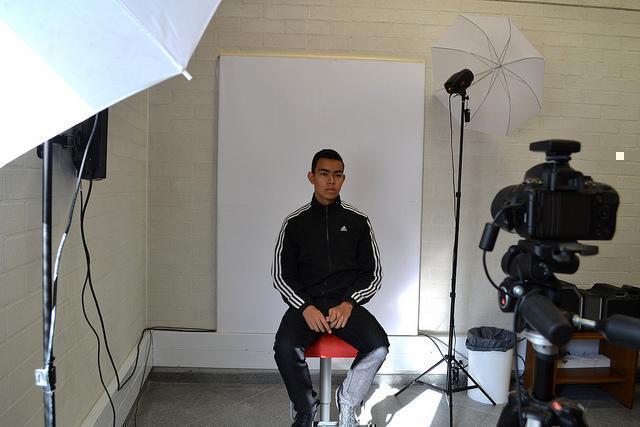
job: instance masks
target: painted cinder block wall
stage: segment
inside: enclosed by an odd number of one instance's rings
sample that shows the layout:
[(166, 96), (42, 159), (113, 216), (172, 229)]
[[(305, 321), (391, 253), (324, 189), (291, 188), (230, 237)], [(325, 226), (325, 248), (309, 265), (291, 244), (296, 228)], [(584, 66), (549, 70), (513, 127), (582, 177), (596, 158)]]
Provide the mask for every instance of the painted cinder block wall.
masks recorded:
[[(635, 0), (592, 0), (586, 8), (577, 0), (529, 2), (469, 0), (224, 0), (189, 64), (192, 82), (177, 77), (111, 108), (109, 132), (109, 180), (96, 184), (86, 219), (94, 282), (102, 302), (116, 363), (120, 364), (134, 348), (141, 329), (148, 324), (215, 328), (215, 223), (217, 82), (216, 67), (219, 52), (232, 50), (420, 57), (426, 59), (426, 100), (420, 329), (442, 333), (447, 327), (453, 219), (448, 114), (432, 97), (430, 47), (460, 13), (508, 15), (546, 58), (545, 95), (541, 113), (507, 138), (497, 138), (473, 132), (466, 132), (457, 319), (459, 333), (480, 324), (510, 327), (510, 316), (498, 312), (494, 293), (484, 278), (477, 244), (493, 195), (504, 186), (520, 182), (525, 170), (543, 158), (528, 152), (529, 142), (549, 138), (572, 138), (583, 142), (583, 151), (575, 156), (574, 167), (617, 188), (622, 198), (615, 240), (601, 243), (600, 256), (583, 259), (579, 273), (563, 278), (585, 286), (597, 282), (640, 284), (640, 96), (640, 12)], [(41, 163), (29, 152), (0, 170), (0, 425), (42, 425), (41, 391), (33, 386), (33, 369), (41, 365), (40, 218)], [(76, 217), (61, 270), (56, 351), (58, 371), (58, 416), (61, 425), (79, 425), (103, 393), (97, 378), (95, 344), (80, 312), (80, 294), (85, 270)], [(57, 151), (54, 214), (56, 237), (60, 234), (74, 181), (66, 155)], [(517, 237), (503, 233), (489, 261), (493, 278), (500, 280), (499, 257)], [(615, 151), (625, 151), (625, 162), (615, 161)]]
[[(142, 329), (146, 326), (147, 237), (147, 125), (148, 97), (146, 91), (109, 108), (107, 178), (94, 184), (85, 219), (86, 238), (91, 252), (92, 279), (104, 318), (115, 363), (118, 368), (135, 348)], [(42, 183), (42, 161), (37, 158), (34, 149), (0, 169), (0, 426), (41, 426), (43, 422), (43, 400), (41, 390), (34, 385), (34, 370), (42, 365), (41, 189)], [(82, 314), (81, 295), (86, 271), (79, 224), (80, 201), (77, 203), (72, 228), (63, 253), (58, 286), (58, 304), (54, 353), (57, 371), (56, 412), (58, 425), (79, 426), (104, 392), (100, 384), (97, 369), (97, 349), (95, 339)], [(54, 147), (53, 249), (55, 253), (64, 226), (75, 183), (75, 174), (69, 151)], [(107, 364), (106, 354), (102, 346), (103, 370), (107, 385), (115, 377)], [(98, 318), (87, 289), (87, 311), (92, 322), (97, 326)], [(85, 180), (83, 188), (87, 194), (88, 186)]]
[[(593, 1), (583, 8), (578, 1), (564, 1), (568, 6), (530, 2), (467, 0), (224, 0), (189, 64), (192, 81), (176, 78), (150, 90), (149, 163), (149, 323), (215, 327), (215, 239), (217, 104), (217, 58), (222, 51), (282, 52), (419, 57), (426, 61), (426, 121), (424, 141), (424, 176), (420, 329), (441, 332), (447, 329), (453, 231), (453, 207), (448, 112), (432, 96), (430, 48), (459, 14), (511, 15), (513, 21), (546, 59), (544, 101), (541, 113), (507, 137), (493, 137), (468, 130), (465, 137), (456, 327), (463, 334), (470, 326), (485, 325), (510, 327), (510, 315), (499, 313), (494, 292), (484, 277), (478, 243), (483, 225), (489, 218), (489, 206), (498, 189), (521, 181), (528, 167), (543, 161), (543, 155), (528, 152), (529, 142), (551, 138), (570, 138), (582, 142), (582, 152), (575, 156), (574, 167), (602, 182), (614, 185), (623, 200), (618, 214), (618, 232), (613, 241), (602, 243), (598, 257), (584, 258), (578, 274), (562, 278), (585, 286), (599, 282), (640, 284), (640, 92), (640, 12), (636, 1), (612, 2)], [(494, 280), (503, 280), (499, 259), (517, 236), (502, 232), (495, 251), (487, 257)], [(625, 161), (615, 161), (615, 151), (625, 151)]]

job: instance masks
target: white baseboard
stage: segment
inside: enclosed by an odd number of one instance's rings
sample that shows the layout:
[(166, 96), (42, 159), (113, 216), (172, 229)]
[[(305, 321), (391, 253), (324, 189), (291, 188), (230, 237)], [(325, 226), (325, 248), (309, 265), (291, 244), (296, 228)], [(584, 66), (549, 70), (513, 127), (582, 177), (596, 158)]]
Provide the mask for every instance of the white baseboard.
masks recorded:
[[(158, 331), (154, 333), (153, 357), (154, 366), (175, 367), (242, 369), (277, 369), (273, 356), (274, 334), (199, 333), (170, 332)], [(434, 345), (429, 339), (423, 336), (391, 336), (389, 354), (379, 373), (386, 374), (405, 374), (422, 372), (438, 361), (441, 357)], [(352, 359), (335, 359), (333, 365), (336, 370), (348, 369)], [(318, 359), (310, 358), (308, 362), (311, 369), (319, 369)], [(465, 354), (464, 338), (459, 337), (457, 350)], [(434, 374), (445, 374), (444, 364), (433, 371)]]
[[(115, 377), (107, 387), (112, 398), (116, 412), (116, 420), (115, 425), (120, 426), (124, 423), (129, 412), (135, 402), (137, 396), (142, 382), (144, 382), (150, 371), (153, 365), (153, 351), (147, 362), (147, 368), (144, 373), (142, 372), (149, 347), (149, 335), (146, 333), (140, 345), (140, 354), (138, 358), (135, 374), (122, 390), (117, 391), (117, 381)], [(80, 426), (85, 427), (111, 427), (113, 424), (113, 417), (110, 405), (106, 394), (103, 393)], [(131, 372), (136, 358), (136, 348), (134, 348), (118, 371), (122, 382)]]

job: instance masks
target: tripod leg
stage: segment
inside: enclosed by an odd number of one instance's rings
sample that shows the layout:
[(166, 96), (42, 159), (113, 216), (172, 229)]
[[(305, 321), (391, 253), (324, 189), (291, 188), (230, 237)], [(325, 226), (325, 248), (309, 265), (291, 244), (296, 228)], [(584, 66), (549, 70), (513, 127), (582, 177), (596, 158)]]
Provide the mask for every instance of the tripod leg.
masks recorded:
[(491, 397), (480, 385), (458, 361), (456, 360), (455, 362), (459, 367), (467, 376), (472, 382), (475, 386), (477, 386), (482, 393), (491, 401), (492, 405), (496, 405), (495, 401), (491, 398)]
[(399, 391), (394, 394), (395, 397), (397, 397), (408, 388), (415, 383), (422, 377), (427, 374), (438, 366), (443, 362), (446, 361), (446, 358), (443, 358), (440, 360), (425, 371), (417, 377), (413, 379), (410, 383), (405, 386)]

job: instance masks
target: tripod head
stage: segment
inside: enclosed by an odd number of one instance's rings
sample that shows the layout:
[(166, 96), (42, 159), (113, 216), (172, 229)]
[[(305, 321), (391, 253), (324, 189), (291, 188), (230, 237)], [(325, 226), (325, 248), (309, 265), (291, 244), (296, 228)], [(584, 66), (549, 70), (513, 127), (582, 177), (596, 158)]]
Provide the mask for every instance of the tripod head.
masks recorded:
[(557, 341), (566, 338), (571, 335), (572, 327), (563, 315), (558, 313), (554, 306), (558, 301), (559, 280), (555, 277), (554, 273), (560, 273), (571, 274), (577, 271), (579, 264), (577, 254), (592, 255), (598, 252), (597, 246), (585, 245), (575, 242), (567, 242), (520, 240), (517, 244), (510, 247), (502, 258), (502, 270), (508, 275), (498, 288), (498, 305), (503, 312), (513, 312), (520, 299), (528, 295), (535, 303), (522, 304), (522, 316), (517, 318), (517, 332), (522, 331), (528, 322), (536, 330), (540, 331), (552, 341), (558, 344), (563, 344)]

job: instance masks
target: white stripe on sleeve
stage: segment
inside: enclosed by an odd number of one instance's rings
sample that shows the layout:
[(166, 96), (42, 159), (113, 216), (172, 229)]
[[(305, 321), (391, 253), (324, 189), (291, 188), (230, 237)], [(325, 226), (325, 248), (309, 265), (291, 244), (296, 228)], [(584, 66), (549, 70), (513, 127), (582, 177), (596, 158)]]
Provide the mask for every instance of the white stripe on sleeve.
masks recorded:
[(274, 259), (272, 265), (272, 274), (274, 286), (293, 307), (299, 308), (304, 304), (304, 300), (288, 285), (282, 276), (282, 252), (285, 233), (289, 220), (299, 215), (310, 208), (311, 204), (310, 203), (295, 211), (284, 219), (277, 241), (274, 254)]
[(371, 223), (366, 215), (359, 211), (354, 207), (346, 203), (342, 202), (342, 206), (346, 209), (350, 210), (362, 216), (366, 219), (369, 228), (374, 262), (374, 266), (373, 279), (367, 287), (353, 293), (351, 297), (357, 302), (360, 303), (365, 299), (371, 297), (380, 289), (383, 275), (380, 260), (380, 254)]

